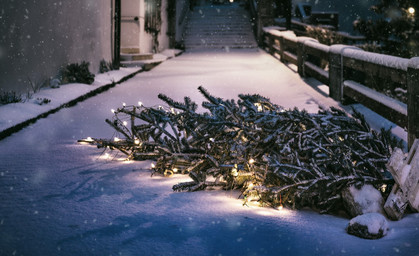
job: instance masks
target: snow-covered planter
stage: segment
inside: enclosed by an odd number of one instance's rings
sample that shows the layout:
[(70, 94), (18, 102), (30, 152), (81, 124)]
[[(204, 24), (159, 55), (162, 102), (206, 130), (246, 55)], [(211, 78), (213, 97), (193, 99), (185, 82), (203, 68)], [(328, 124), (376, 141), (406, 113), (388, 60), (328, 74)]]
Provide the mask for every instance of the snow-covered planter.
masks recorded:
[(377, 239), (381, 238), (387, 234), (388, 230), (388, 223), (385, 217), (378, 213), (369, 213), (362, 215), (360, 215), (350, 220), (349, 224), (346, 230), (349, 234), (357, 236), (362, 238), (369, 239)]

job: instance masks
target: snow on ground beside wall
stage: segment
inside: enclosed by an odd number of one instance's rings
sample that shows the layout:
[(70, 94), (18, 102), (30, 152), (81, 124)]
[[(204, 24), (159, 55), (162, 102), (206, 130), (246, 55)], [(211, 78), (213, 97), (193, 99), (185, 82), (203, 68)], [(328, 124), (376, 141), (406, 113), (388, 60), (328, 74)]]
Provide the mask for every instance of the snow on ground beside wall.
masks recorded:
[[(94, 83), (92, 85), (82, 84), (69, 84), (61, 85), (60, 88), (43, 88), (38, 92), (33, 94), (31, 98), (22, 103), (16, 103), (0, 106), (0, 132), (15, 125), (37, 116), (50, 110), (57, 108), (66, 103), (78, 97), (105, 85), (121, 80), (122, 78), (139, 70), (141, 68), (122, 68), (117, 71), (112, 71), (102, 74), (96, 74)], [(50, 103), (41, 105), (37, 104), (36, 102), (38, 98), (43, 99), (45, 98), (50, 100)]]
[(119, 160), (122, 156), (113, 151), (107, 160), (101, 150), (91, 146), (77, 144), (75, 140), (89, 136), (99, 138), (111, 138), (114, 130), (103, 121), (112, 116), (111, 109), (122, 106), (122, 102), (135, 105), (140, 100), (147, 106), (157, 106), (163, 103), (156, 96), (162, 92), (178, 101), (187, 95), (200, 104), (203, 98), (196, 89), (201, 84), (215, 96), (226, 98), (237, 98), (238, 93), (258, 93), (287, 108), (299, 107), (315, 113), (319, 106), (338, 106), (338, 104), (309, 86), (293, 71), (270, 56), (262, 52), (234, 51), (229, 53), (192, 53), (167, 61), (149, 72), (145, 72), (105, 92), (69, 108), (64, 109), (0, 141), (0, 255), (399, 255), (419, 255), (419, 214), (411, 214), (396, 222), (389, 222), (389, 232), (386, 237), (374, 241), (362, 239), (346, 234), (345, 229), (350, 220), (339, 217), (319, 214), (309, 210), (295, 211), (243, 206), (236, 191), (204, 191), (192, 193), (174, 193), (171, 188), (176, 183), (190, 179), (176, 174), (173, 178), (150, 177), (150, 161), (130, 162)]

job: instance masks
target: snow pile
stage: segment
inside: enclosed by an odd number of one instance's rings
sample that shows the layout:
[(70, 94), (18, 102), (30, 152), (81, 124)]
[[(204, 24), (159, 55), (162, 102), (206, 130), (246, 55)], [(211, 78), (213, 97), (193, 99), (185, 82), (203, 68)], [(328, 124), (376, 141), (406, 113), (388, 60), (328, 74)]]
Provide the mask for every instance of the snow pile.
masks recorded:
[(347, 228), (347, 233), (355, 235), (364, 238), (371, 239), (375, 239), (380, 238), (386, 235), (389, 228), (388, 223), (386, 219), (383, 215), (376, 213), (366, 213), (368, 214), (361, 215), (351, 219)]
[(371, 185), (367, 184), (368, 185), (364, 185), (358, 190), (355, 185), (353, 185), (346, 189), (342, 194), (346, 208), (349, 214), (353, 217), (363, 214), (368, 213), (384, 213), (383, 208), (384, 200), (379, 191)]

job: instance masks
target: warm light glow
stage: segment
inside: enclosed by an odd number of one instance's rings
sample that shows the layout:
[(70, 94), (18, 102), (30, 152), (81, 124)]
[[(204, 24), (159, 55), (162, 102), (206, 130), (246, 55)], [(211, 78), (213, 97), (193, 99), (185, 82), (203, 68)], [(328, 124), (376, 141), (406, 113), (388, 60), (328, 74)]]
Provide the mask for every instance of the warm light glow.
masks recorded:
[(411, 14), (414, 14), (415, 13), (415, 9), (413, 7), (409, 7), (411, 8), (408, 8), (408, 12)]
[(249, 162), (249, 164), (254, 164), (255, 162), (255, 160), (254, 159), (250, 159)]
[(233, 0), (229, 0), (230, 3), (233, 3), (235, 1)]
[(134, 142), (134, 143), (138, 145), (139, 143), (140, 145), (140, 140), (139, 139), (135, 139)]
[(178, 172), (178, 169), (177, 168), (173, 168), (173, 172), (176, 173)]
[(126, 104), (124, 101), (122, 104), (125, 108)]
[(151, 168), (154, 169), (156, 167), (154, 163), (151, 163)]
[(140, 107), (144, 105), (143, 104), (141, 101), (138, 101), (138, 104)]
[(283, 206), (284, 205), (280, 204), (277, 209), (280, 211), (283, 210)]
[(238, 172), (236, 168), (233, 168), (231, 172), (232, 175), (236, 177), (238, 176)]
[(173, 108), (171, 108), (171, 113), (174, 114), (175, 114), (175, 109)]
[(110, 110), (112, 111), (110, 112), (115, 113), (115, 110), (113, 109)]
[(114, 142), (117, 142), (121, 141), (118, 137), (114, 137)]
[(259, 103), (258, 103), (253, 104), (257, 107), (257, 111), (260, 112), (264, 111), (263, 110), (263, 108), (261, 104)]
[(85, 141), (92, 142), (93, 140), (91, 137), (87, 137), (85, 140)]

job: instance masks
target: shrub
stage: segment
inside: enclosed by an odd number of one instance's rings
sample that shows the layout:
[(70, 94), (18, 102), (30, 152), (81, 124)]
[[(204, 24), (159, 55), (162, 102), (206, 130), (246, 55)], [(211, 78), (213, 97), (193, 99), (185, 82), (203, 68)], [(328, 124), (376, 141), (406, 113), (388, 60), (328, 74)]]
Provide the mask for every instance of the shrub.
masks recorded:
[(6, 104), (22, 102), (22, 97), (14, 91), (10, 91), (4, 92), (6, 91), (0, 91), (0, 105), (6, 105)]
[(319, 41), (319, 43), (325, 44), (327, 45), (340, 44), (344, 43), (344, 38), (336, 32), (321, 27), (313, 26), (307, 26), (306, 30), (307, 32), (307, 36), (315, 39)]
[(108, 72), (112, 70), (114, 70), (114, 69), (113, 65), (111, 61), (107, 61), (103, 59), (103, 60), (100, 61), (99, 72), (100, 73), (104, 73)]
[(61, 70), (61, 79), (63, 84), (68, 83), (78, 83), (91, 84), (95, 81), (94, 80), (95, 75), (93, 74), (89, 71), (89, 67), (90, 63), (84, 61), (79, 64), (77, 63), (70, 64), (65, 67)]

